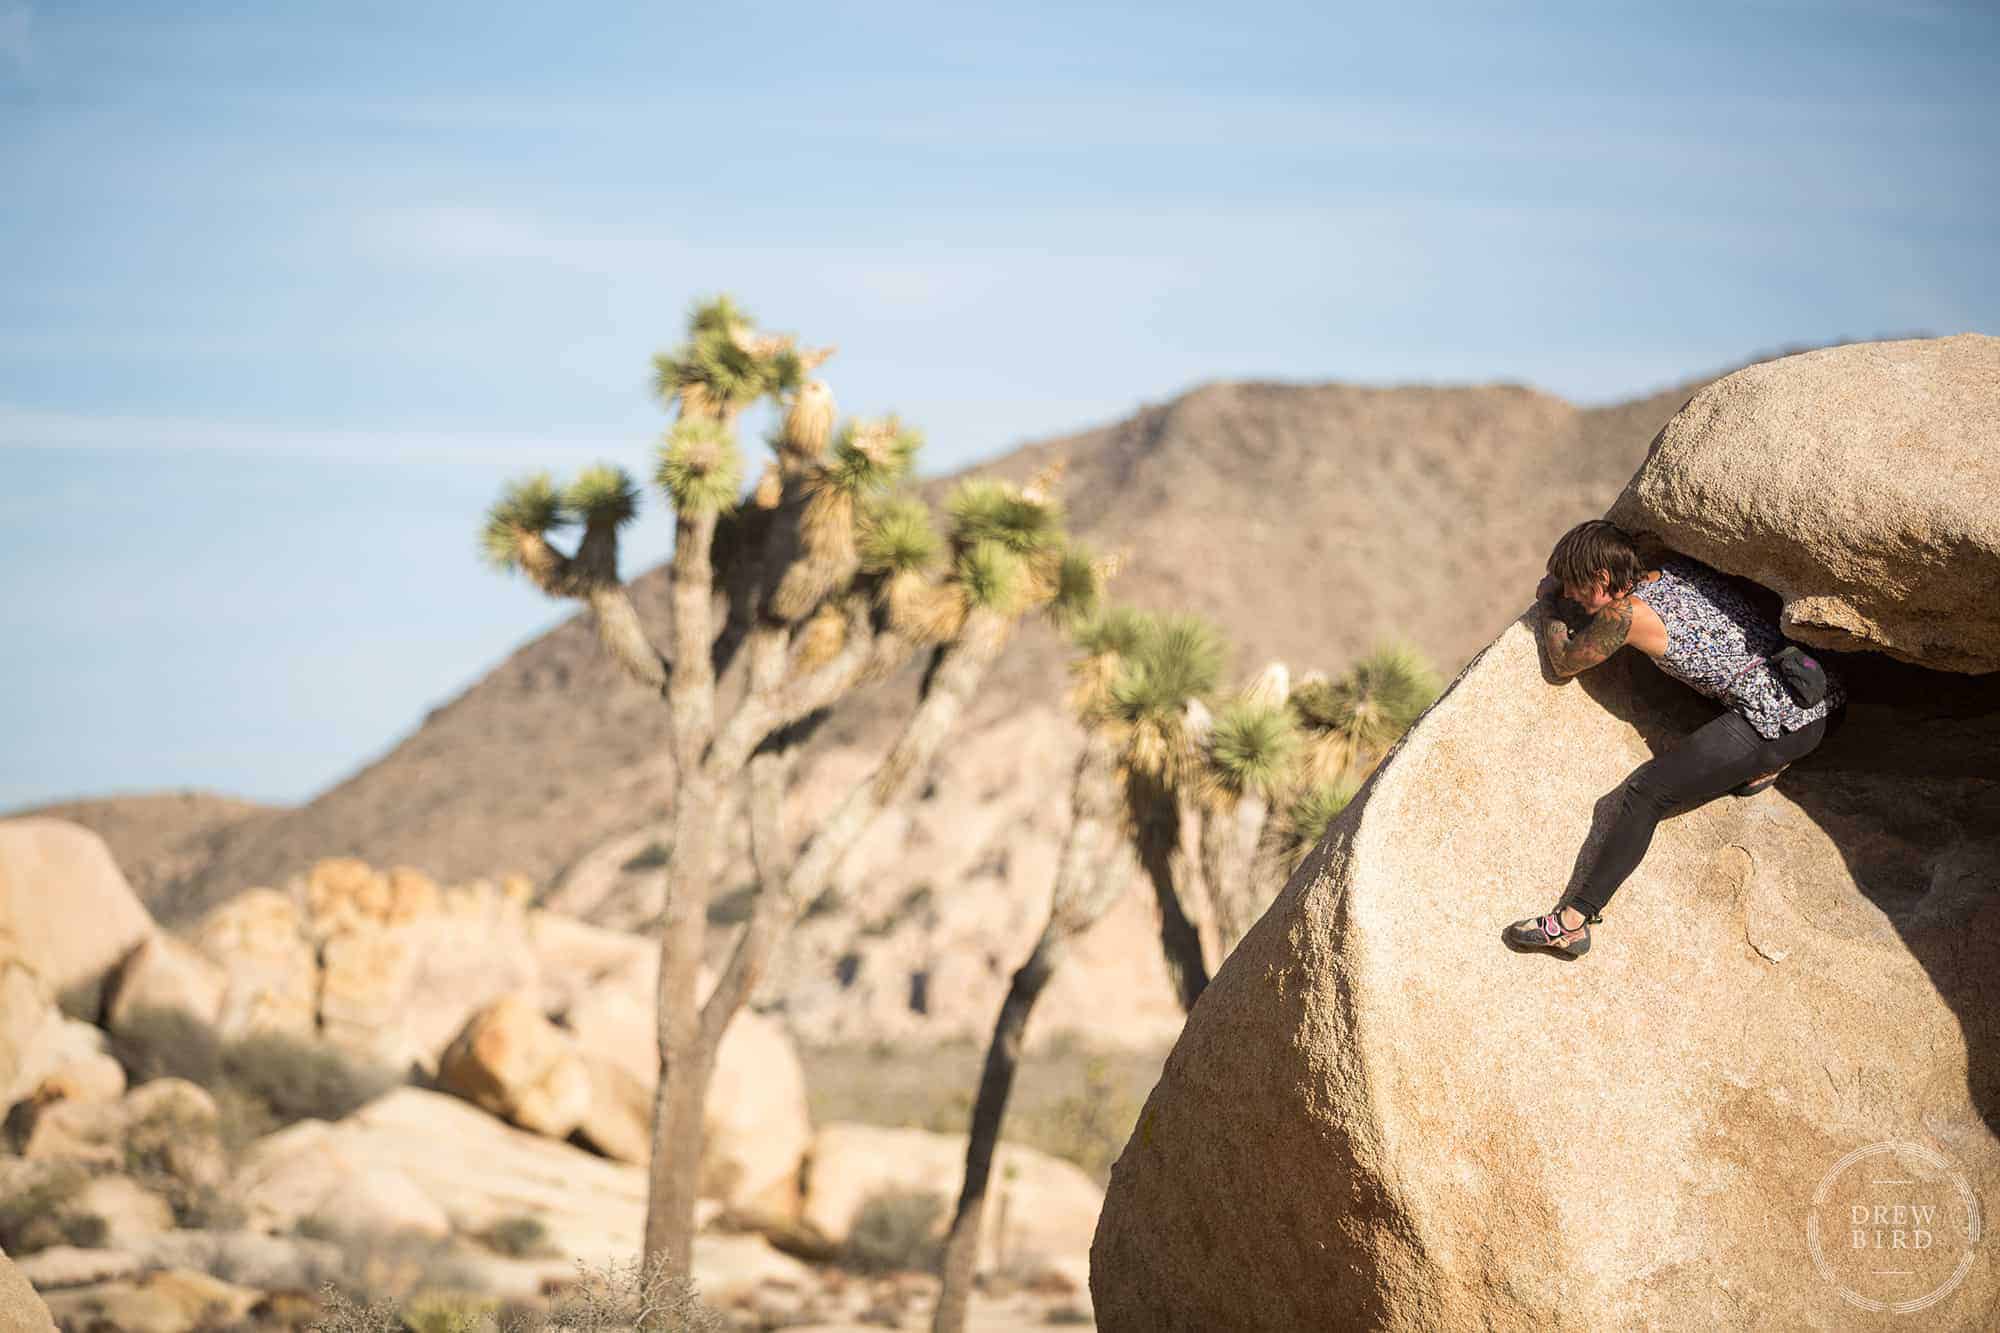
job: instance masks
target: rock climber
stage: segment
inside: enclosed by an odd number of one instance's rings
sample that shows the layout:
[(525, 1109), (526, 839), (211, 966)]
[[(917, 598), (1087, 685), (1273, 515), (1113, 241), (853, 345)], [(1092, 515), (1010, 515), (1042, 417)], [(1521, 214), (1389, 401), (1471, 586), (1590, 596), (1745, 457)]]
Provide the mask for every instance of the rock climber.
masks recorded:
[[(1599, 922), (1610, 897), (1642, 860), (1659, 822), (1727, 794), (1750, 796), (1770, 786), (1789, 765), (1822, 743), (1832, 714), (1847, 702), (1844, 684), (1813, 657), (1788, 646), (1776, 622), (1732, 578), (1698, 561), (1668, 551), (1649, 569), (1631, 535), (1610, 521), (1590, 520), (1571, 529), (1556, 543), (1537, 591), (1532, 622), (1551, 669), (1565, 679), (1606, 660), (1627, 643), (1645, 653), (1664, 672), (1725, 705), (1725, 709), (1674, 748), (1642, 764), (1623, 782), (1614, 824), (1568, 898), (1546, 913), (1514, 922), (1503, 933), (1510, 947), (1546, 949), (1572, 959), (1590, 949), (1590, 923)], [(1809, 704), (1794, 695), (1797, 687), (1811, 698), (1823, 681), (1824, 696)]]

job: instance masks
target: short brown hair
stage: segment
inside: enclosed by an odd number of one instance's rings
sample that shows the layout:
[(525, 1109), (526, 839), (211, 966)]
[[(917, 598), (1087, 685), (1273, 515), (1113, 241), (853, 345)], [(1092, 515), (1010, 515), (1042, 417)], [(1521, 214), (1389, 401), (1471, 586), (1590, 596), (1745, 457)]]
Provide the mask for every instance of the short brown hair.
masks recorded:
[(1607, 571), (1610, 581), (1609, 590), (1614, 593), (1636, 582), (1644, 569), (1642, 558), (1632, 537), (1625, 530), (1606, 520), (1596, 519), (1576, 525), (1558, 540), (1547, 562), (1547, 572), (1566, 584), (1584, 587), (1594, 583), (1599, 570)]

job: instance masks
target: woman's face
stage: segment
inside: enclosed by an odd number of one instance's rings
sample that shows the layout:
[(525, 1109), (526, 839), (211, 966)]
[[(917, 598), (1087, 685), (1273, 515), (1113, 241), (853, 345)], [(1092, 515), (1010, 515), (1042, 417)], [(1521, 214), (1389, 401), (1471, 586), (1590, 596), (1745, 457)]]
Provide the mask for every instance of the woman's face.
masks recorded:
[(1564, 595), (1579, 604), (1586, 612), (1594, 614), (1614, 600), (1609, 590), (1609, 571), (1598, 570), (1592, 584), (1578, 585), (1565, 582), (1563, 586)]

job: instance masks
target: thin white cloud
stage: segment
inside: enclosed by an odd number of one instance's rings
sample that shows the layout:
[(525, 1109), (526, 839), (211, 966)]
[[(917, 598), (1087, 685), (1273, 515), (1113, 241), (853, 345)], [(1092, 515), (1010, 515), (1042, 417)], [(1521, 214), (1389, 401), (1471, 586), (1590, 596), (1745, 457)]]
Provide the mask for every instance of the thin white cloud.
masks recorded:
[(613, 259), (612, 250), (625, 248), (625, 240), (572, 226), (560, 228), (530, 213), (477, 206), (438, 204), (372, 210), (359, 219), (356, 238), (367, 250), (385, 257), (431, 262), (446, 261), (479, 263), (492, 261), (540, 260), (566, 267), (598, 267)]
[(585, 431), (530, 434), (396, 430), (343, 430), (186, 418), (42, 411), (0, 404), (0, 448), (88, 448), (145, 451), (199, 451), (238, 452), (355, 462), (456, 461), (580, 462), (591, 456), (619, 459), (646, 445), (643, 432)]

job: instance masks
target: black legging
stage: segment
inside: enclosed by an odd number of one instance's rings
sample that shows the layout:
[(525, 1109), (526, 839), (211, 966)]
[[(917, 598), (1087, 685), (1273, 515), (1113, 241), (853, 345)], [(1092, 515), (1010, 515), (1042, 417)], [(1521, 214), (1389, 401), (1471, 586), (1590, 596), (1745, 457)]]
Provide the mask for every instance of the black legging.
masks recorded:
[(1817, 747), (1826, 733), (1826, 718), (1767, 741), (1739, 713), (1725, 710), (1673, 749), (1648, 761), (1631, 774), (1620, 789), (1620, 810), (1593, 863), (1571, 896), (1571, 904), (1591, 918), (1599, 917), (1612, 894), (1642, 861), (1660, 819), (1695, 809), (1754, 778), (1800, 758)]

